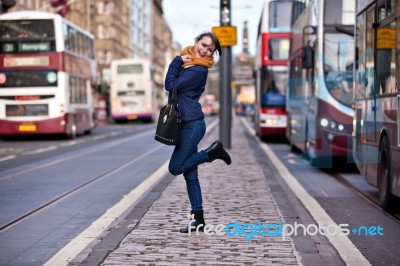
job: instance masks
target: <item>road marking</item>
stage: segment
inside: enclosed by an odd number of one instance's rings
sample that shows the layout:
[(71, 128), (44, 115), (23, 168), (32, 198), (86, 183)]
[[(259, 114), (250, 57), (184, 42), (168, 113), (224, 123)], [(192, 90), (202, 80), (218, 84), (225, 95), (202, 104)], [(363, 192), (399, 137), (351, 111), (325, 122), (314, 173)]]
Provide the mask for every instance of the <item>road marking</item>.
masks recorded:
[(14, 155), (10, 155), (5, 157), (0, 158), (0, 162), (3, 161), (10, 160), (16, 158), (16, 156)]
[[(324, 225), (332, 224), (338, 226), (313, 197), (309, 195), (307, 191), (303, 187), (278, 158), (267, 144), (257, 139), (260, 145), (282, 177), (292, 191), (303, 204), (317, 222)], [(333, 245), (347, 265), (371, 265), (367, 259), (362, 254), (354, 245), (346, 235), (331, 235), (327, 234), (326, 236), (332, 245)], [(254, 131), (245, 119), (241, 118), (242, 123), (244, 124), (248, 131), (255, 135)]]
[[(169, 159), (154, 173), (123, 197), (117, 204), (110, 208), (99, 218), (80, 234), (76, 237), (44, 264), (45, 266), (62, 265), (66, 265), (76, 257), (81, 252), (94, 240), (98, 238), (107, 228), (127, 210), (132, 207), (152, 189), (168, 172)], [(218, 124), (218, 120), (214, 120), (207, 128), (207, 133)]]
[(26, 169), (14, 172), (13, 170), (9, 174), (4, 176), (0, 176), (0, 180), (11, 178), (36, 171), (62, 162), (92, 153), (102, 151), (100, 150), (105, 150), (123, 143), (130, 141), (132, 141), (147, 135), (152, 131), (149, 130), (133, 136), (129, 136), (125, 138), (119, 139), (103, 145), (88, 148), (66, 156), (40, 165), (36, 167)]
[(73, 259), (93, 241), (99, 237), (112, 223), (128, 209), (133, 206), (156, 184), (168, 173), (168, 167), (169, 159), (155, 172), (134, 189), (127, 194), (115, 205), (106, 211), (100, 218), (95, 221), (86, 229), (63, 248), (48, 261), (44, 265), (52, 266), (53, 265), (66, 265)]
[(109, 136), (106, 135), (104, 134), (102, 135), (100, 135), (92, 137), (92, 140), (96, 140), (103, 139)]
[(24, 155), (28, 155), (37, 154), (45, 152), (59, 148), (56, 146), (50, 146), (45, 148), (40, 148), (36, 150), (23, 152), (22, 154)]
[(74, 140), (72, 141), (70, 141), (60, 144), (61, 147), (72, 146), (78, 144), (78, 142)]

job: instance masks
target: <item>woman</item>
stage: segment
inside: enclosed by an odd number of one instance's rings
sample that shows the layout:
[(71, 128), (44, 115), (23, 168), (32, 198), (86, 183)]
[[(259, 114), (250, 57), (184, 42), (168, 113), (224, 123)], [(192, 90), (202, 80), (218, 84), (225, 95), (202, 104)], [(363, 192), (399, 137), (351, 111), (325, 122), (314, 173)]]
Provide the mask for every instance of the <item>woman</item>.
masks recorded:
[(180, 145), (175, 147), (169, 165), (170, 174), (177, 175), (183, 174), (185, 178), (188, 194), (191, 205), (191, 221), (188, 226), (180, 229), (180, 232), (187, 233), (191, 230), (196, 230), (197, 226), (202, 231), (205, 225), (203, 213), (202, 198), (201, 188), (199, 183), (197, 166), (206, 162), (211, 162), (217, 159), (222, 159), (227, 165), (231, 164), (231, 159), (220, 141), (215, 141), (210, 147), (205, 150), (198, 152), (198, 144), (205, 135), (206, 127), (203, 114), (199, 100), (200, 96), (204, 92), (209, 68), (214, 65), (214, 60), (213, 56), (216, 51), (221, 55), (221, 46), (217, 37), (211, 32), (205, 32), (195, 38), (194, 46), (189, 46), (181, 51), (180, 56), (176, 56), (170, 64), (166, 75), (165, 84), (166, 90), (172, 92), (174, 85), (177, 90), (178, 100), (178, 104), (182, 117), (182, 133)]

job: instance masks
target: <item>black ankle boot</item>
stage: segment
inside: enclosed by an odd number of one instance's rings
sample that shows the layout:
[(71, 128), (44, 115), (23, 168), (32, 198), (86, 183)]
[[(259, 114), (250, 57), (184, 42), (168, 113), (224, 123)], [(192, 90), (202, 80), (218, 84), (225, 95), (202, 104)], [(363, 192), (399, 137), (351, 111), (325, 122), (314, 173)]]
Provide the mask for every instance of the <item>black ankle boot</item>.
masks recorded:
[(191, 232), (196, 231), (196, 229), (199, 225), (199, 231), (204, 231), (205, 221), (204, 222), (203, 210), (199, 211), (191, 211), (191, 217), (189, 223), (186, 227), (180, 229), (180, 232), (183, 233), (189, 233), (189, 226), (191, 231)]
[(232, 164), (231, 163), (231, 158), (224, 148), (223, 149), (223, 144), (218, 140), (213, 143), (212, 143), (210, 147), (205, 150), (208, 155), (209, 159), (209, 162), (211, 162), (217, 159), (221, 159), (222, 160), (228, 165)]

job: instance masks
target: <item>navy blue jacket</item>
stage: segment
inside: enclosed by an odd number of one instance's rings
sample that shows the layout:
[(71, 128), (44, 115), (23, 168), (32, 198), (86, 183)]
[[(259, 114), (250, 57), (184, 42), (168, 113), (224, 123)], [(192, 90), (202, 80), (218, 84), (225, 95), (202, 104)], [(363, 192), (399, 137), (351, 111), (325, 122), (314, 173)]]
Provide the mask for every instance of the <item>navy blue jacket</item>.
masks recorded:
[(203, 66), (196, 65), (186, 68), (182, 68), (183, 62), (182, 58), (180, 56), (176, 56), (170, 64), (166, 75), (165, 84), (165, 89), (171, 93), (173, 89), (174, 81), (177, 89), (178, 99), (178, 106), (181, 113), (183, 121), (190, 121), (205, 118), (199, 101), (200, 96), (204, 92), (208, 73), (208, 68)]

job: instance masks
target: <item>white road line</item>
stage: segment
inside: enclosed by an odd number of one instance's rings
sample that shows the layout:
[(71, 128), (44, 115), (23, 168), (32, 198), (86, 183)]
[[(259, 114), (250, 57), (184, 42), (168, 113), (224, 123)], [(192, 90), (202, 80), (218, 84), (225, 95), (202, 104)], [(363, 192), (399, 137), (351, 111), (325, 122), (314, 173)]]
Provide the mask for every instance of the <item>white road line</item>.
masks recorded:
[(59, 148), (56, 146), (51, 146), (44, 148), (40, 148), (36, 150), (30, 151), (28, 151), (21, 154), (25, 155), (28, 155), (37, 154), (45, 152)]
[(109, 137), (105, 134), (101, 135), (100, 135), (92, 137), (92, 140), (96, 140), (103, 139), (107, 137)]
[[(45, 266), (62, 265), (66, 265), (76, 257), (81, 252), (94, 240), (98, 238), (107, 228), (127, 210), (138, 202), (156, 184), (168, 173), (168, 169), (169, 159), (155, 172), (134, 189), (127, 194), (115, 205), (109, 209), (99, 218), (95, 221), (86, 229), (63, 248), (49, 260), (44, 264)], [(218, 120), (216, 120), (207, 127), (207, 133), (218, 124)]]
[(16, 158), (16, 156), (14, 155), (10, 155), (8, 156), (7, 156), (0, 158), (0, 162), (3, 161), (10, 160)]
[[(272, 151), (268, 145), (259, 141), (262, 148), (273, 163), (273, 164), (292, 191), (303, 204), (317, 222), (324, 225), (332, 224), (333, 225), (337, 225), (313, 197), (308, 194), (308, 193)], [(354, 245), (346, 235), (326, 235), (328, 239), (338, 252), (347, 265), (371, 265), (367, 259), (362, 254)], [(241, 120), (248, 130), (254, 134), (254, 131), (246, 120), (242, 118)]]
[(70, 242), (49, 260), (44, 265), (52, 266), (53, 265), (66, 265), (94, 240), (99, 236), (120, 216), (129, 208), (138, 202), (142, 197), (144, 195), (168, 173), (168, 165), (169, 161), (167, 161), (153, 174), (125, 196), (115, 205), (106, 211), (100, 218), (95, 221), (79, 235)]
[(61, 147), (72, 146), (78, 144), (78, 142), (76, 141), (70, 141), (60, 144)]

